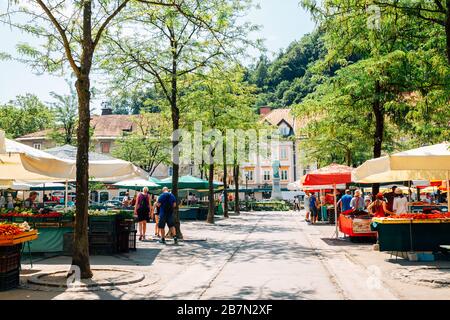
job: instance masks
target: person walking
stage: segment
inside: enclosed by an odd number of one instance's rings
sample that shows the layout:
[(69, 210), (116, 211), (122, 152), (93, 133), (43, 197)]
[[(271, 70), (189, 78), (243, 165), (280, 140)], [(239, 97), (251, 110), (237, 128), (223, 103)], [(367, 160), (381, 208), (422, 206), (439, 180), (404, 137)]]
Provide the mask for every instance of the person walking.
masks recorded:
[(159, 215), (159, 221), (158, 226), (161, 238), (159, 242), (165, 244), (165, 225), (167, 224), (172, 235), (176, 245), (178, 242), (175, 226), (173, 215), (173, 210), (177, 205), (175, 196), (171, 193), (170, 193), (168, 188), (164, 187), (162, 190), (163, 192), (158, 198), (157, 206), (158, 206), (160, 210)]
[(159, 219), (160, 209), (158, 205), (157, 205), (159, 197), (156, 197), (156, 199), (153, 211), (153, 217), (152, 217), (155, 222), (155, 236), (158, 237), (159, 237), (159, 229), (158, 225), (159, 223)]
[(294, 211), (300, 211), (300, 203), (299, 196), (295, 196), (294, 201)]
[(137, 216), (139, 228), (139, 241), (145, 240), (146, 229), (147, 223), (150, 218), (151, 207), (150, 196), (148, 192), (148, 188), (144, 187), (141, 193), (138, 195), (134, 211), (136, 216)]
[(304, 198), (304, 205), (306, 213), (305, 221), (308, 222), (310, 221), (310, 207), (309, 205), (310, 195), (309, 191), (306, 191)]

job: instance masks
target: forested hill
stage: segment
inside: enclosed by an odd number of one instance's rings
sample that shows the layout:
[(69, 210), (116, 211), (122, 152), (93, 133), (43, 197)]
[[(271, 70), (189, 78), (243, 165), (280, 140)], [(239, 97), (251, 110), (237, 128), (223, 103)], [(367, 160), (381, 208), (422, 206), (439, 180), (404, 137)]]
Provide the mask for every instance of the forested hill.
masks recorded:
[(298, 41), (293, 42), (286, 50), (279, 53), (272, 62), (265, 56), (261, 56), (257, 64), (249, 68), (248, 73), (248, 81), (253, 84), (257, 85), (261, 91), (258, 99), (257, 106), (262, 106), (267, 105), (276, 108), (288, 107), (290, 105), (299, 103), (306, 95), (314, 90), (318, 83), (317, 77), (313, 77), (312, 73), (307, 68), (324, 57), (326, 53), (321, 33), (316, 31), (303, 37)]

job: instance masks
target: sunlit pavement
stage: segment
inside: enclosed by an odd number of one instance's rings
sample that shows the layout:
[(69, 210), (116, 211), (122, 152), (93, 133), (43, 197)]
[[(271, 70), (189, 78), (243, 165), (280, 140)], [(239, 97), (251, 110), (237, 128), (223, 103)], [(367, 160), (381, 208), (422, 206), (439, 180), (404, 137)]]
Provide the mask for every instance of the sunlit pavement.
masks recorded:
[[(59, 257), (37, 260), (32, 270), (23, 263), (22, 280), (24, 288), (0, 293), (0, 299), (390, 299), (450, 299), (450, 287), (422, 280), (418, 275), (431, 273), (440, 278), (449, 278), (450, 269), (428, 270), (429, 267), (450, 268), (448, 261), (428, 263), (414, 262), (391, 258), (389, 254), (374, 251), (370, 243), (352, 243), (345, 239), (334, 240), (334, 225), (308, 225), (300, 212), (250, 212), (226, 219), (217, 220), (215, 225), (198, 222), (184, 222), (182, 228), (186, 241), (176, 245), (169, 241), (166, 245), (152, 241), (138, 242), (138, 250), (134, 253), (112, 256), (91, 256), (92, 267), (131, 270), (145, 275), (145, 280), (137, 284), (120, 286), (112, 289), (87, 292), (65, 292), (32, 290), (26, 287), (26, 278), (37, 272), (68, 269), (71, 257)], [(147, 233), (155, 227), (150, 224)]]

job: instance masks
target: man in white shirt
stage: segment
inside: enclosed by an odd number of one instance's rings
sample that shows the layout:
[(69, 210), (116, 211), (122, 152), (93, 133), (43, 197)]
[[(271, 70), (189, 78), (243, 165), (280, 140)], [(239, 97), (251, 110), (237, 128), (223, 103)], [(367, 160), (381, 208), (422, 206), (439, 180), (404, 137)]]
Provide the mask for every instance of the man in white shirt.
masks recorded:
[(396, 197), (394, 198), (393, 207), (393, 212), (398, 215), (409, 212), (408, 211), (408, 202), (407, 198), (403, 195), (403, 191), (399, 188), (398, 187), (395, 191)]

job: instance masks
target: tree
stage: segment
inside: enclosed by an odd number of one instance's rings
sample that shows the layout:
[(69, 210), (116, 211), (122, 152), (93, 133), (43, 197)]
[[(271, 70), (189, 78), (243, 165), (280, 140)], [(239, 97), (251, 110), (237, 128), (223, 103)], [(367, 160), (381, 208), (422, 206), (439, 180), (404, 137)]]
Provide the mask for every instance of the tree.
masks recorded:
[[(26, 57), (23, 61), (29, 63), (38, 71), (55, 72), (67, 66), (75, 77), (75, 84), (78, 100), (77, 158), (76, 187), (77, 191), (76, 212), (76, 220), (74, 236), (74, 247), (72, 261), (72, 265), (80, 267), (81, 278), (92, 278), (89, 260), (88, 243), (88, 185), (89, 181), (88, 164), (90, 118), (91, 74), (94, 64), (94, 55), (101, 44), (105, 33), (127, 5), (139, 2), (148, 5), (174, 6), (173, 2), (142, 0), (83, 0), (79, 1), (35, 0), (28, 1), (26, 6), (19, 6), (19, 1), (11, 0), (8, 14), (0, 16), (0, 21), (21, 29), (44, 39), (45, 41), (44, 49), (40, 51), (26, 44), (19, 46), (19, 52)], [(14, 13), (19, 17), (18, 21), (11, 21)], [(23, 16), (29, 17), (31, 19), (23, 24)]]
[[(177, 133), (180, 128), (180, 118), (183, 111), (179, 101), (184, 89), (183, 83), (189, 74), (198, 73), (212, 65), (220, 56), (242, 53), (249, 41), (245, 38), (248, 32), (255, 29), (252, 25), (238, 22), (239, 17), (251, 6), (251, 1), (225, 0), (214, 0), (206, 1), (186, 0), (177, 2), (176, 8), (162, 7), (150, 10), (143, 6), (140, 11), (131, 12), (126, 24), (119, 28), (115, 37), (110, 37), (109, 46), (104, 55), (104, 65), (115, 77), (118, 83), (141, 83), (150, 86), (157, 86), (170, 109), (173, 133)], [(172, 162), (173, 173), (172, 178), (172, 192), (178, 199), (179, 164), (175, 151)], [(173, 211), (178, 237), (182, 239), (178, 208)], [(172, 146), (173, 151), (177, 150), (180, 141), (173, 139)], [(144, 30), (136, 28), (136, 25), (144, 26)], [(117, 65), (123, 66), (118, 74)]]
[(61, 95), (54, 92), (50, 92), (52, 96), (56, 101), (51, 104), (55, 115), (56, 127), (50, 134), (51, 139), (58, 142), (62, 144), (72, 145), (76, 143), (74, 140), (77, 126), (78, 110), (78, 106), (77, 95), (74, 89), (71, 86), (70, 91), (71, 91), (70, 95)]
[(153, 113), (161, 111), (159, 106), (150, 103), (157, 98), (157, 94), (154, 88), (147, 88), (143, 90), (136, 89), (130, 91), (128, 87), (125, 91), (124, 88), (120, 88), (119, 93), (113, 93), (113, 97), (109, 100), (109, 104), (112, 108), (114, 114), (134, 114), (136, 115), (142, 112), (151, 112)]
[[(207, 130), (204, 142), (207, 150), (203, 153), (206, 157), (205, 161), (208, 166), (209, 198), (209, 208), (207, 220), (208, 223), (214, 223), (214, 214), (215, 210), (214, 199), (214, 173), (217, 165), (222, 164), (222, 168), (224, 175), (224, 197), (227, 198), (227, 188), (226, 173), (229, 164), (232, 164), (234, 159), (227, 159), (226, 144), (233, 146), (237, 143), (233, 137), (228, 141), (227, 131), (242, 128), (245, 126), (250, 127), (250, 123), (256, 125), (257, 117), (253, 110), (255, 98), (256, 87), (244, 82), (244, 73), (241, 67), (237, 66), (227, 69), (218, 67), (213, 69), (205, 76), (197, 77), (191, 85), (191, 91), (187, 96), (183, 98), (191, 107), (188, 117), (191, 124), (201, 118), (203, 130)], [(227, 200), (225, 200), (225, 206), (227, 206)]]
[[(372, 21), (372, 12), (367, 10), (366, 3), (358, 0), (330, 2), (325, 3), (323, 8), (309, 2), (303, 2), (315, 15), (326, 32), (324, 39), (327, 53), (323, 60), (316, 64), (321, 69), (328, 68), (332, 65), (338, 64), (341, 68), (334, 77), (326, 81), (296, 109), (298, 113), (307, 113), (315, 108), (317, 115), (322, 119), (313, 122), (316, 127), (318, 122), (324, 125), (330, 120), (340, 128), (318, 133), (322, 140), (334, 141), (337, 137), (345, 136), (345, 129), (352, 129), (347, 133), (353, 137), (360, 132), (357, 128), (365, 128), (359, 140), (362, 144), (368, 135), (372, 135), (372, 157), (376, 158), (400, 141), (398, 137), (390, 136), (388, 127), (394, 125), (397, 131), (410, 130), (412, 125), (409, 121), (414, 106), (403, 98), (411, 93), (420, 92), (427, 96), (439, 96), (429, 108), (442, 108), (442, 103), (448, 102), (449, 96), (444, 88), (448, 87), (449, 71), (446, 66), (442, 48), (443, 39), (436, 32), (436, 27), (423, 20), (398, 15), (394, 8), (386, 8), (376, 21)], [(371, 123), (367, 129), (363, 123), (353, 118), (362, 116)]]
[(170, 164), (170, 123), (161, 113), (145, 113), (145, 112), (135, 117), (134, 121), (137, 129), (133, 132), (124, 136), (116, 142), (116, 145), (112, 151), (113, 156), (131, 162), (147, 171), (151, 175), (153, 175), (157, 167), (162, 164)]
[(5, 131), (6, 135), (14, 139), (33, 132), (51, 128), (54, 124), (54, 117), (50, 108), (43, 103), (34, 95), (30, 94), (27, 94), (22, 96), (17, 96), (16, 99), (4, 105), (0, 105), (0, 127)]

